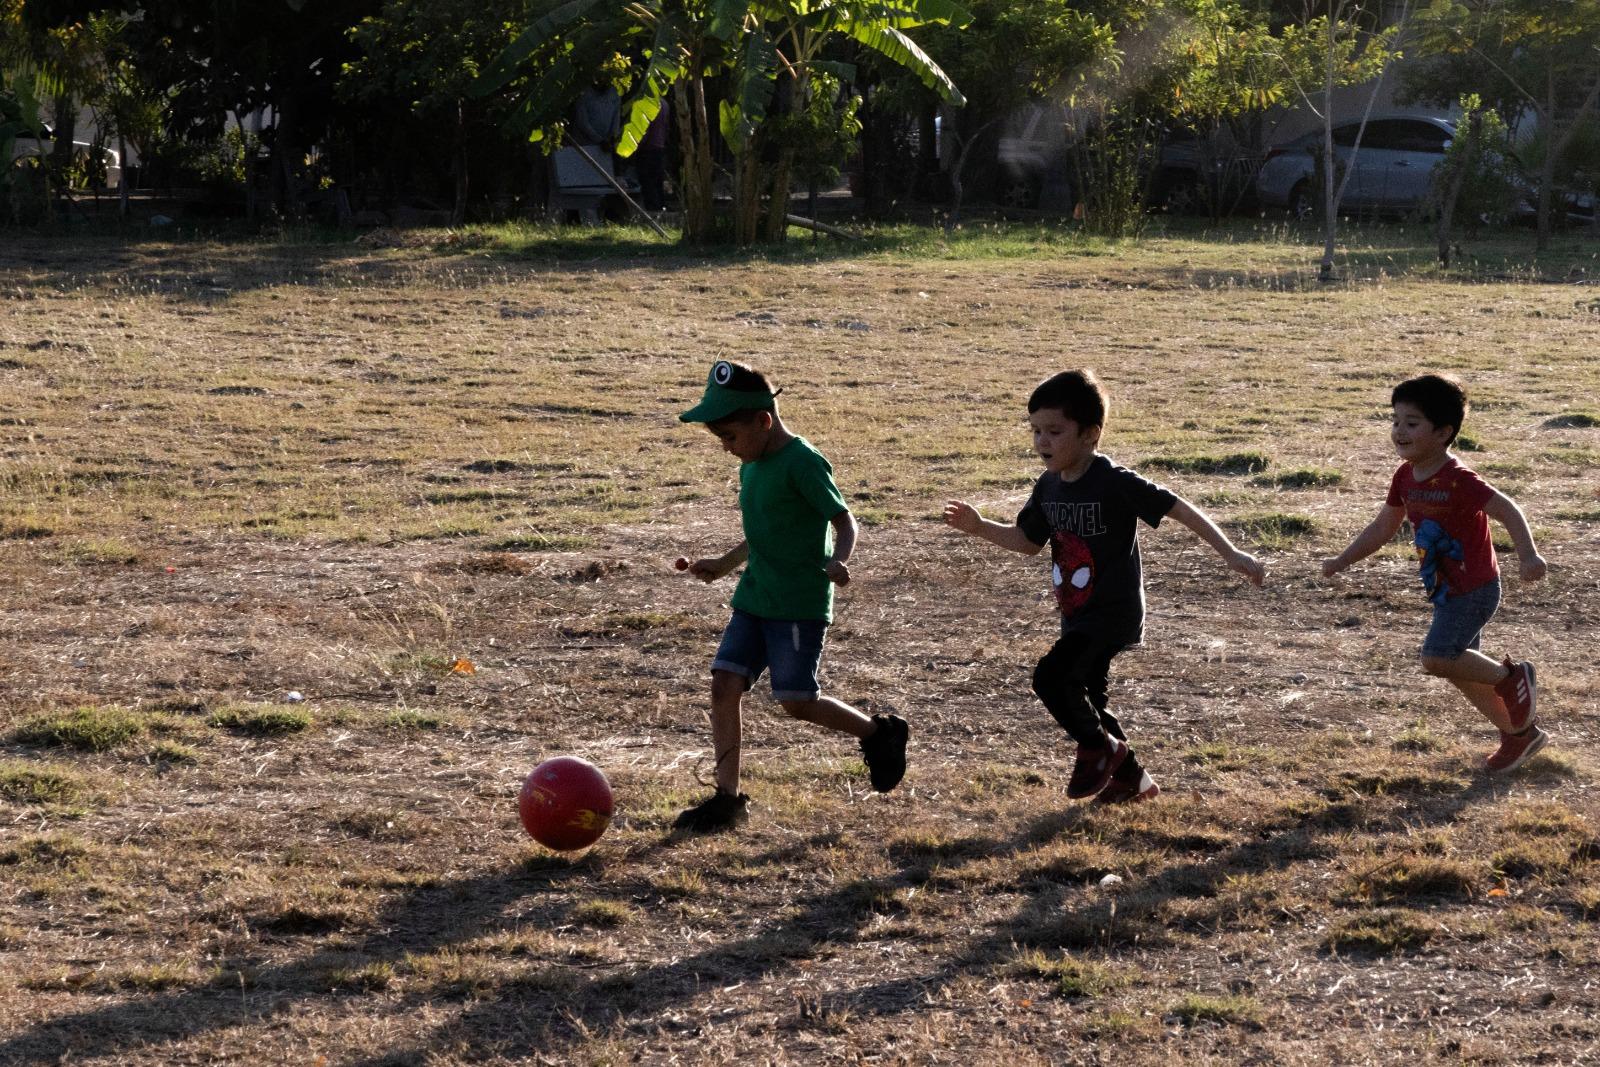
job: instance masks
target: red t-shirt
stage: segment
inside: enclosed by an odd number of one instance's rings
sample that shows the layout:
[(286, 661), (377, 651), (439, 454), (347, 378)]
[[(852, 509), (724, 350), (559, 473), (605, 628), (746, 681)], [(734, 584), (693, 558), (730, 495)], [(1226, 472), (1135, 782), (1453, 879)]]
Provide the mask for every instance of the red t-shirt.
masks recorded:
[(1409, 462), (1400, 465), (1392, 480), (1386, 504), (1404, 508), (1413, 530), (1422, 576), (1429, 598), (1438, 602), (1444, 595), (1457, 596), (1473, 590), (1497, 578), (1499, 571), (1484, 507), (1494, 492), (1490, 486), (1452, 455), (1435, 474), (1419, 483)]

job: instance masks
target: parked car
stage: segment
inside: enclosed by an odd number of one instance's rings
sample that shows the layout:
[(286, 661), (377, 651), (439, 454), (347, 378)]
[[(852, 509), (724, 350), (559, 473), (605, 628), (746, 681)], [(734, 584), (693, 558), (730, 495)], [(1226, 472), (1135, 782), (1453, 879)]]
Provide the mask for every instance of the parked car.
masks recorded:
[(1177, 128), (1169, 131), (1163, 143), (1150, 185), (1149, 204), (1151, 208), (1173, 214), (1212, 213), (1227, 214), (1254, 206), (1256, 173), (1261, 165), (1262, 154), (1226, 144), (1205, 144), (1192, 130)]
[[(73, 146), (75, 161), (82, 164), (91, 181), (99, 180), (105, 189), (114, 189), (119, 187), (122, 175), (120, 158), (116, 152), (106, 147), (75, 140)], [(16, 138), (12, 150), (11, 164), (25, 158), (41, 158), (49, 156), (54, 150), (54, 131), (46, 125), (41, 130), (41, 136), (20, 136)]]
[[(1342, 171), (1353, 166), (1340, 204), (1341, 210), (1405, 213), (1425, 205), (1434, 173), (1456, 133), (1453, 121), (1436, 117), (1382, 117), (1369, 120), (1363, 133), (1359, 121), (1336, 125), (1332, 130), (1336, 164)], [(1316, 159), (1322, 150), (1323, 131), (1319, 128), (1270, 149), (1256, 177), (1256, 194), (1262, 206), (1284, 208), (1296, 219), (1313, 217), (1319, 207), (1315, 185)], [(1359, 131), (1362, 137), (1357, 150), (1356, 139)]]

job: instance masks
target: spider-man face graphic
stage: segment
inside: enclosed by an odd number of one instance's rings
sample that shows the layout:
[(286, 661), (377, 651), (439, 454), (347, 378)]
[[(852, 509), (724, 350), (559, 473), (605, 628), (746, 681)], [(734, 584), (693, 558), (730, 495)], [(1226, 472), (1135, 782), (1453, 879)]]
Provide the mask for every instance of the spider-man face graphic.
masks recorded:
[(1094, 579), (1094, 567), (1092, 555), (1086, 542), (1075, 534), (1063, 531), (1053, 533), (1051, 542), (1053, 563), (1052, 576), (1058, 606), (1063, 615), (1072, 615), (1087, 602), (1092, 594)]

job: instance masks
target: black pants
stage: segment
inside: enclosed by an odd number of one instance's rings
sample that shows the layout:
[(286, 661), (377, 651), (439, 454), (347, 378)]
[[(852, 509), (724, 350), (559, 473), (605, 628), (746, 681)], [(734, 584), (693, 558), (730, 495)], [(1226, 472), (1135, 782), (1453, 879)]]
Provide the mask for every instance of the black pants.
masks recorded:
[(1108, 710), (1109, 669), (1112, 659), (1127, 646), (1127, 642), (1115, 639), (1110, 640), (1083, 633), (1065, 633), (1038, 663), (1033, 676), (1033, 690), (1054, 718), (1079, 745), (1094, 748), (1103, 747), (1105, 735), (1127, 740), (1119, 722)]

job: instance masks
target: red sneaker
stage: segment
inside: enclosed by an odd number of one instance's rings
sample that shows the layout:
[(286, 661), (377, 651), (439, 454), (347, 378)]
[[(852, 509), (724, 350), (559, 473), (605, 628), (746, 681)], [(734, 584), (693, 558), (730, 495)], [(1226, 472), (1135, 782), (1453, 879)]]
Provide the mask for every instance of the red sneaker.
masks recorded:
[(1535, 667), (1529, 662), (1514, 663), (1507, 658), (1503, 663), (1511, 673), (1493, 688), (1508, 710), (1512, 734), (1519, 734), (1525, 731), (1529, 725), (1535, 721), (1536, 703)]
[(1501, 733), (1501, 743), (1498, 749), (1486, 758), (1485, 763), (1490, 773), (1497, 774), (1507, 773), (1523, 765), (1547, 744), (1549, 736), (1536, 725), (1518, 734)]
[(1136, 803), (1154, 799), (1161, 791), (1148, 772), (1142, 768), (1137, 778), (1114, 776), (1111, 782), (1095, 796), (1095, 804), (1113, 804)]
[(1068, 783), (1067, 796), (1071, 799), (1079, 799), (1095, 795), (1107, 786), (1113, 775), (1127, 757), (1128, 747), (1124, 741), (1108, 736), (1106, 746), (1099, 748), (1079, 747), (1074, 768)]

